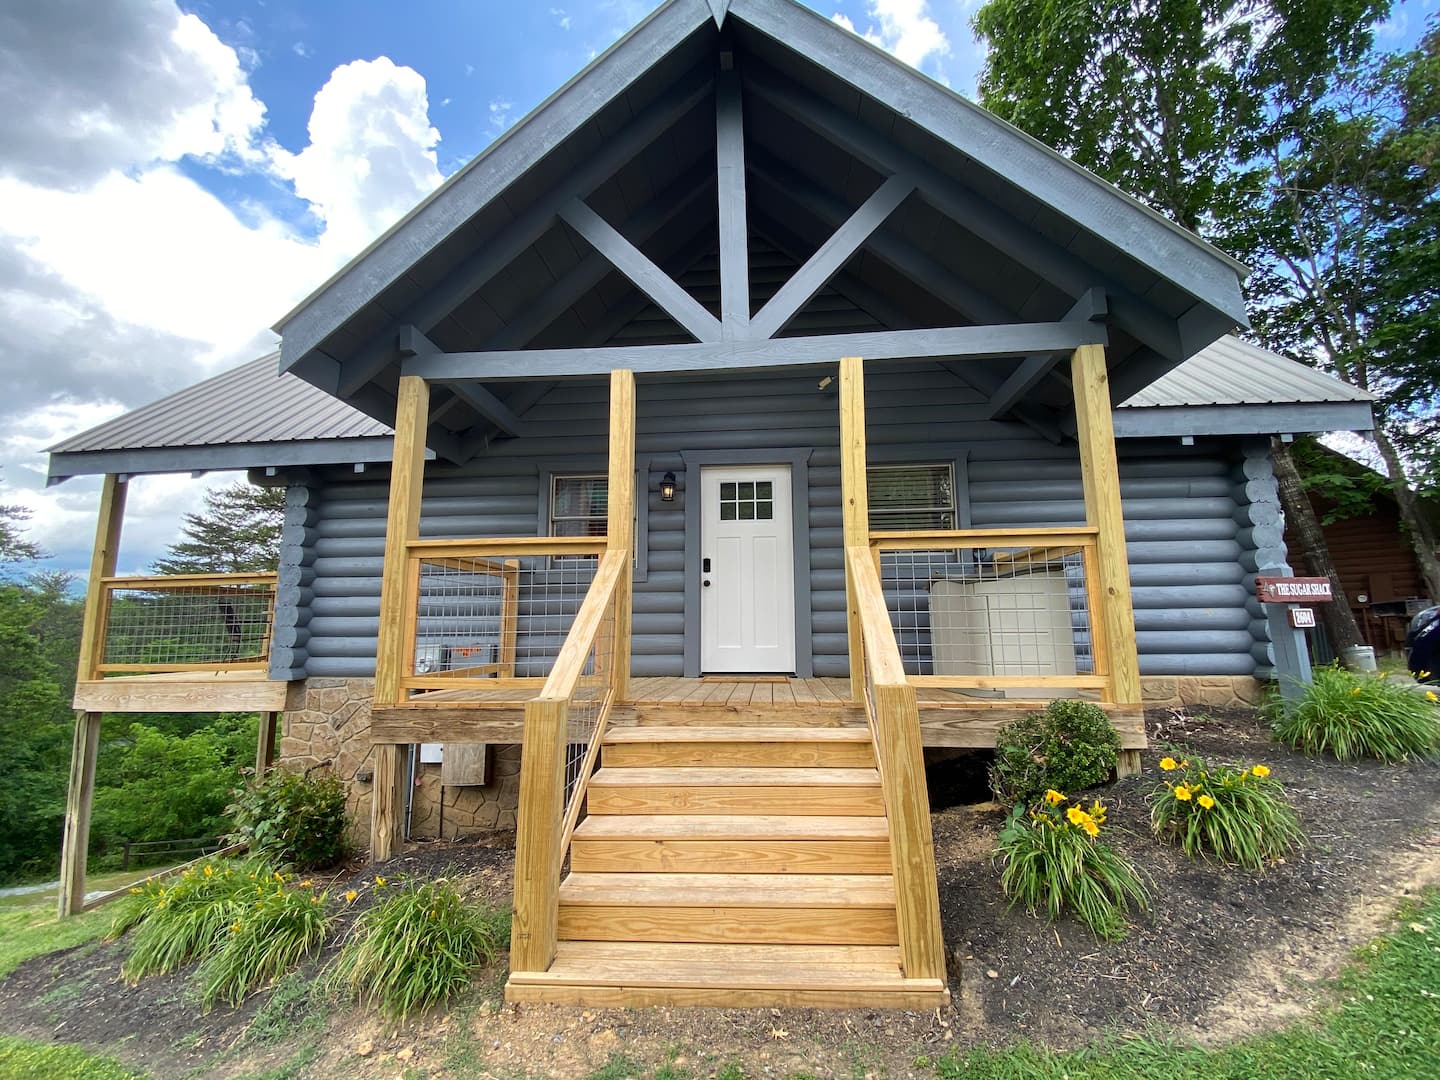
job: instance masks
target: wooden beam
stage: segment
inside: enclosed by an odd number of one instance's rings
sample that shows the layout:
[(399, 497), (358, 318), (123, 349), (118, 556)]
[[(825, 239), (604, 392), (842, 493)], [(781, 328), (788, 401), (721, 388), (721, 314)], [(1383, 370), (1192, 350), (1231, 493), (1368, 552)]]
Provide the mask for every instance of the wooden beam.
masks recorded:
[(728, 340), (747, 337), (750, 320), (750, 294), (745, 153), (740, 73), (733, 69), (720, 72), (717, 78), (716, 112), (718, 212), (721, 283), (721, 319), (723, 335)]
[(750, 335), (756, 338), (768, 338), (779, 332), (831, 279), (915, 189), (915, 184), (908, 177), (892, 176), (879, 187), (775, 294), (751, 322)]
[(1175, 360), (1183, 359), (1176, 323), (1128, 290), (1120, 281), (1029, 227), (944, 173), (836, 107), (764, 71), (747, 75), (747, 88), (784, 113), (883, 174), (905, 174), (915, 179), (921, 196), (936, 209), (991, 246), (1063, 290), (1077, 296), (1098, 283), (1110, 297), (1117, 324)]
[(370, 862), (375, 863), (385, 862), (399, 852), (402, 840), (405, 774), (404, 776), (402, 746), (395, 744), (377, 744), (373, 748), (374, 772), (372, 786)]
[[(1018, 405), (1053, 369), (1062, 357), (1060, 353), (1033, 354), (1025, 358), (1013, 373), (991, 394), (989, 418), (994, 419)], [(1108, 309), (1103, 289), (1088, 289), (1076, 302), (1063, 318), (1067, 320), (1086, 321), (1100, 321), (1106, 316)]]
[(105, 475), (102, 485), (99, 513), (83, 612), (77, 676), (77, 681), (93, 680), (99, 678), (99, 667), (103, 658), (105, 622), (109, 610), (104, 580), (115, 577), (118, 550), (122, 531), (127, 485), (121, 483), (117, 474)]
[(1104, 348), (1088, 346), (1076, 349), (1071, 366), (1087, 523), (1098, 530), (1096, 541), (1101, 608), (1098, 621), (1105, 636), (1111, 676), (1110, 700), (1120, 705), (1142, 702), (1130, 581)]
[(555, 955), (558, 926), (558, 894), (561, 857), (560, 826), (564, 811), (563, 763), (565, 754), (568, 702), (536, 698), (526, 704), (519, 790), (510, 953), (511, 972), (546, 972)]
[(607, 515), (607, 543), (610, 551), (626, 552), (626, 563), (615, 592), (615, 620), (612, 649), (614, 702), (629, 701), (629, 680), (631, 657), (633, 558), (636, 541), (635, 526), (636, 481), (635, 456), (636, 421), (636, 395), (634, 374), (627, 370), (612, 371), (610, 391)]
[(462, 382), (451, 385), (452, 391), (481, 417), (507, 435), (518, 436), (525, 434), (526, 425), (505, 403), (481, 384), (474, 382)]
[(75, 719), (71, 765), (62, 840), (58, 911), (61, 918), (77, 914), (83, 909), (86, 886), (89, 832), (101, 722), (101, 713), (77, 712)]
[(268, 771), (275, 758), (278, 712), (274, 711), (266, 711), (259, 715), (255, 769), (255, 775), (257, 779)]
[(718, 341), (723, 337), (720, 323), (672, 278), (582, 200), (573, 197), (560, 207), (560, 216), (635, 285), (700, 342)]
[[(869, 545), (869, 520), (863, 359), (854, 356), (841, 359), (839, 371), (839, 392), (843, 538), (846, 548)], [(847, 623), (851, 700), (858, 704), (865, 700), (865, 659), (858, 586), (847, 559), (846, 567)]]
[(404, 362), (403, 374), (438, 381), (533, 379), (597, 374), (622, 368), (645, 373), (684, 373), (717, 369), (737, 370), (794, 367), (833, 362), (842, 355), (863, 355), (868, 360), (947, 358), (974, 360), (1060, 350), (1070, 351), (1084, 344), (1104, 344), (1106, 329), (1098, 324), (1057, 322), (919, 329), (728, 342), (714, 341), (688, 344), (450, 353), (412, 358)]
[(401, 678), (408, 673), (407, 652), (414, 644), (404, 633), (415, 598), (407, 596), (408, 566), (408, 544), (418, 539), (424, 474), (424, 446), (430, 387), (423, 378), (403, 376), (399, 386), (394, 450), (387, 513), (376, 664), (375, 705), (390, 705), (402, 702)]
[[(710, 74), (702, 72), (646, 108), (618, 134), (585, 158), (568, 183), (547, 194), (485, 241), (435, 285), (344, 363), (336, 389), (341, 398), (349, 396), (395, 361), (395, 324), (412, 323), (429, 332), (552, 227), (564, 200), (587, 196), (679, 121), (710, 94)], [(282, 370), (295, 365), (302, 355), (320, 344), (320, 337), (298, 337), (294, 325), (286, 325), (281, 342)], [(418, 256), (412, 251), (394, 253), (397, 264), (407, 271)], [(486, 200), (499, 196), (504, 186), (476, 193)], [(514, 151), (514, 138), (506, 138), (505, 151)], [(362, 292), (363, 302), (372, 300), (374, 292)], [(545, 153), (554, 150), (554, 143), (548, 144)]]

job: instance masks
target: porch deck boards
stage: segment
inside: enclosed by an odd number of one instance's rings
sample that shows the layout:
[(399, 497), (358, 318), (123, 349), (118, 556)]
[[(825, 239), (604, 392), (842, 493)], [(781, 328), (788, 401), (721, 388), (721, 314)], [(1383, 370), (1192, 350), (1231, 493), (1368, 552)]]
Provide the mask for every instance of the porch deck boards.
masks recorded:
[[(651, 723), (711, 725), (775, 724), (776, 708), (783, 710), (785, 725), (865, 726), (864, 711), (851, 702), (848, 678), (811, 678), (706, 676), (698, 679), (675, 677), (646, 677), (631, 679), (631, 702), (612, 708), (611, 724), (618, 727)], [(466, 687), (422, 692), (403, 705), (374, 708), (372, 715), (372, 736), (376, 742), (461, 742), (520, 743), (525, 702), (539, 695), (540, 687), (486, 689), (483, 680), (474, 680)], [(1049, 697), (1005, 697), (990, 691), (967, 691), (924, 686), (917, 688), (923, 745), (932, 747), (993, 748), (998, 728), (1029, 712), (1046, 707)], [(1146, 747), (1142, 706), (1101, 704), (1116, 726), (1125, 750)], [(1094, 694), (1081, 692), (1074, 696), (1093, 698)]]
[(265, 671), (241, 670), (237, 671), (199, 671), (140, 674), (77, 682), (73, 702), (74, 709), (88, 712), (134, 713), (145, 712), (276, 712), (284, 710), (288, 683), (269, 679)]

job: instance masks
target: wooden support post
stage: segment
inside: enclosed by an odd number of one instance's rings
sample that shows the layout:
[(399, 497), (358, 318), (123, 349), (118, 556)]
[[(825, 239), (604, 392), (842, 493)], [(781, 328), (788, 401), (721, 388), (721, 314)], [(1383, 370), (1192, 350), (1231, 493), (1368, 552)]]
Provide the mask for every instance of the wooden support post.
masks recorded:
[(1140, 774), (1141, 769), (1140, 750), (1121, 750), (1117, 756), (1116, 774), (1118, 779)]
[[(59, 916), (77, 915), (84, 905), (90, 821), (101, 718), (99, 713), (77, 711), (62, 841)], [(116, 474), (107, 474), (103, 481), (95, 539), (83, 613), (77, 675), (79, 682), (100, 679), (109, 598), (102, 579), (115, 575), (127, 490)]]
[(1076, 349), (1072, 359), (1072, 375), (1087, 524), (1098, 529), (1097, 548), (1098, 594), (1101, 602), (1096, 629), (1103, 633), (1109, 666), (1111, 702), (1118, 704), (1140, 704), (1141, 696), (1133, 611), (1105, 353), (1103, 346), (1089, 344)]
[[(403, 375), (399, 383), (382, 576), (374, 706), (401, 705), (405, 696), (401, 681), (413, 668), (414, 630), (416, 614), (415, 575), (407, 549), (408, 542), (418, 539), (424, 472), (425, 440), (429, 409), (429, 386), (423, 378)], [(391, 857), (399, 848), (404, 793), (399, 744), (374, 744), (374, 773), (371, 814), (371, 860), (378, 863)]]
[(515, 671), (518, 629), (520, 562), (516, 559), (504, 560), (504, 569), (502, 573), (502, 596), (500, 624), (500, 641), (498, 649), (497, 662), (500, 668), (499, 678), (515, 678)]
[(90, 821), (101, 720), (100, 713), (76, 712), (70, 775), (63, 835), (59, 891), (59, 917), (78, 914), (83, 908), (85, 895)]
[[(847, 550), (854, 547), (869, 548), (869, 530), (865, 406), (863, 360), (858, 357), (847, 357), (840, 360), (839, 389), (841, 469), (842, 477), (843, 537)], [(849, 675), (852, 701), (858, 704), (864, 702), (864, 650), (860, 611), (853, 574), (847, 558), (846, 580)]]
[(404, 701), (401, 680), (410, 669), (406, 654), (415, 645), (407, 630), (411, 623), (415, 598), (409, 595), (408, 542), (418, 539), (424, 468), (425, 438), (428, 416), (429, 386), (422, 377), (403, 376), (399, 385), (382, 576), (374, 701), (375, 706), (396, 706)]
[(628, 369), (611, 372), (607, 542), (608, 549), (628, 551), (631, 563), (622, 576), (616, 590), (613, 665), (614, 701), (629, 702), (633, 564), (636, 540), (635, 527), (635, 463), (636, 395), (634, 373)]
[(511, 971), (546, 972), (555, 955), (558, 926), (558, 903), (564, 787), (562, 768), (568, 719), (568, 701), (538, 698), (526, 703), (523, 738), (516, 845), (510, 959)]
[(276, 747), (277, 721), (279, 713), (272, 711), (261, 712), (259, 717), (255, 769), (255, 776), (257, 780), (267, 772), (274, 760)]
[(401, 841), (406, 776), (403, 771), (402, 745), (376, 743), (373, 748), (374, 774), (372, 788), (371, 843), (370, 862), (377, 863), (385, 861), (398, 853)]

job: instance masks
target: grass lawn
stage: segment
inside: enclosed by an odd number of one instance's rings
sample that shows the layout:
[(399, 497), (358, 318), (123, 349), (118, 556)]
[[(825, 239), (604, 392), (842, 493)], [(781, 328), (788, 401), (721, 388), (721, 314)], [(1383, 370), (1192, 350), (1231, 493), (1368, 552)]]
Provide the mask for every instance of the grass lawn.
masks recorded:
[[(21, 909), (42, 908), (53, 913), (58, 902), (58, 884), (53, 884), (40, 891), (17, 895), (0, 897), (0, 913)], [(122, 870), (88, 875), (86, 882), (87, 893), (111, 891), (144, 879), (146, 874), (162, 868)]]
[(100, 1057), (71, 1046), (32, 1043), (0, 1034), (0, 1076), (7, 1080), (133, 1080), (144, 1075), (125, 1067), (112, 1059)]
[[(108, 929), (113, 912), (103, 909), (60, 921), (49, 906), (24, 909), (0, 911), (0, 978), (6, 976), (22, 963), (35, 957), (84, 944), (103, 936)], [(9, 1075), (0, 1070), (0, 1078)]]

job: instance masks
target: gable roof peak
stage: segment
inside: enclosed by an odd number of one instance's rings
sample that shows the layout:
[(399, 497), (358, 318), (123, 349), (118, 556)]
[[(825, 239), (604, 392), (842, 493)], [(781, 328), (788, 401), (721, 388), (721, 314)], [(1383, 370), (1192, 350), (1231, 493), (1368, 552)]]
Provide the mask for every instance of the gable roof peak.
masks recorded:
[(716, 24), (717, 28), (723, 28), (725, 18), (730, 8), (731, 0), (706, 0)]

